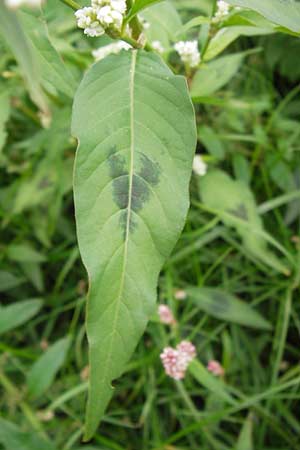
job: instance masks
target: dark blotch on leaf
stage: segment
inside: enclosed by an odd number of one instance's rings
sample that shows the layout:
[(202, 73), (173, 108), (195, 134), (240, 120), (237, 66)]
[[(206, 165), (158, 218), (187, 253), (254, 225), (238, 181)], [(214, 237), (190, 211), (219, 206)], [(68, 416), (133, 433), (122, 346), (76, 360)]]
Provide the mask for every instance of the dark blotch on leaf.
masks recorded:
[(128, 172), (126, 169), (126, 162), (125, 157), (121, 154), (117, 153), (116, 147), (114, 147), (110, 149), (107, 162), (108, 162), (110, 175), (112, 178), (116, 178), (123, 175), (127, 174)]
[[(128, 208), (121, 210), (120, 221), (120, 226), (123, 231), (123, 238), (125, 241), (126, 235), (127, 224)], [(131, 214), (129, 226), (129, 231), (132, 232), (133, 232), (137, 225), (136, 221)]]
[(113, 196), (114, 200), (120, 209), (122, 209), (127, 208), (128, 204), (129, 194), (129, 176), (125, 174), (126, 175), (119, 175), (117, 179), (116, 177), (113, 181)]
[(133, 175), (132, 189), (131, 206), (131, 207), (134, 212), (138, 212), (143, 206), (145, 202), (149, 199), (150, 194), (150, 190), (148, 186), (144, 180), (138, 176), (137, 175)]
[[(127, 161), (124, 155), (118, 153), (116, 147), (113, 147), (109, 152), (107, 162), (109, 166), (109, 173), (113, 181), (113, 198), (118, 207), (123, 210), (120, 217), (120, 225), (123, 230), (125, 238), (126, 232), (129, 202), (129, 192), (130, 186)], [(153, 162), (144, 154), (140, 153), (141, 167), (138, 174), (133, 174), (131, 190), (131, 210), (137, 213), (143, 208), (144, 204), (148, 201), (151, 194), (151, 190), (150, 186), (154, 186), (158, 184), (160, 176), (160, 168), (158, 164)], [(133, 232), (137, 224), (132, 214), (130, 217), (129, 231)]]
[(155, 163), (150, 159), (143, 153), (141, 153), (140, 156), (141, 164), (141, 168), (139, 172), (139, 176), (153, 186), (157, 185), (159, 181), (160, 175), (160, 166), (156, 163)]

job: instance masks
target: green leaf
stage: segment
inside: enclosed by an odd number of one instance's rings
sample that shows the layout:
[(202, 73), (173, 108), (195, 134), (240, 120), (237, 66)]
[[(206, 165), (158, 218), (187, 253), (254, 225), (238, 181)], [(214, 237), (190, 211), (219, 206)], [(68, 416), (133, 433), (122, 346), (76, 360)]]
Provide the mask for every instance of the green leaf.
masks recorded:
[(34, 249), (30, 244), (25, 243), (23, 244), (12, 244), (8, 247), (7, 252), (9, 259), (19, 262), (26, 262), (37, 263), (44, 262), (46, 259), (44, 255)]
[(236, 402), (229, 393), (225, 384), (222, 380), (217, 378), (208, 371), (203, 365), (200, 361), (195, 359), (188, 365), (188, 370), (197, 381), (207, 389), (215, 394), (220, 398), (226, 402), (232, 405), (236, 405)]
[(132, 7), (129, 12), (128, 16), (126, 17), (126, 21), (128, 22), (137, 14), (144, 9), (154, 4), (163, 1), (161, 0), (135, 0)]
[(220, 160), (224, 159), (225, 155), (225, 150), (223, 144), (221, 140), (218, 136), (215, 130), (208, 126), (204, 125), (199, 127), (198, 132), (200, 142), (201, 142), (211, 155)]
[(229, 82), (239, 69), (242, 62), (245, 56), (245, 53), (237, 53), (235, 54), (229, 55), (218, 58), (213, 61), (206, 64), (201, 64), (193, 79), (191, 87), (191, 96), (196, 99), (197, 102), (201, 101), (201, 97), (209, 96)]
[(247, 185), (241, 181), (236, 181), (232, 179), (225, 173), (215, 169), (199, 179), (200, 194), (203, 201), (209, 208), (218, 215), (227, 226), (234, 227), (242, 239), (245, 249), (253, 256), (259, 259), (265, 264), (282, 273), (289, 275), (290, 271), (280, 260), (275, 253), (268, 249), (267, 244), (268, 242), (284, 254), (288, 256), (284, 248), (267, 233), (264, 230), (262, 221), (257, 211), (255, 200), (252, 193)]
[(236, 450), (254, 450), (252, 438), (253, 428), (253, 419), (251, 413), (246, 419), (244, 422), (243, 426), (239, 435), (238, 441), (236, 446)]
[(177, 36), (180, 36), (185, 33), (192, 28), (197, 27), (200, 25), (207, 24), (211, 23), (210, 22), (210, 20), (208, 17), (204, 16), (199, 16), (193, 18), (183, 25), (177, 32)]
[(42, 299), (30, 299), (11, 304), (7, 306), (0, 306), (0, 335), (10, 330), (15, 328), (31, 319), (35, 315), (38, 313), (42, 306)]
[(250, 26), (230, 26), (232, 27), (223, 28), (217, 32), (215, 36), (211, 39), (207, 48), (204, 55), (204, 61), (208, 61), (214, 58), (218, 55), (234, 41), (240, 36), (255, 36), (272, 34), (275, 31), (271, 28), (261, 28)]
[(170, 46), (170, 42), (177, 40), (176, 36), (177, 36), (178, 31), (182, 26), (181, 20), (179, 15), (177, 11), (172, 3), (168, 1), (163, 2), (155, 5), (143, 12), (143, 18), (151, 25), (145, 31), (146, 37), (150, 42), (157, 41), (161, 42), (161, 43), (166, 50)]
[(76, 87), (76, 83), (71, 72), (68, 70), (60, 56), (52, 44), (49, 37), (47, 27), (41, 18), (37, 17), (32, 13), (28, 12), (19, 12), (20, 21), (21, 21), (24, 32), (31, 43), (40, 72), (42, 84), (46, 88), (50, 85), (61, 93), (63, 93), (73, 99)]
[(21, 69), (30, 94), (31, 98), (45, 115), (49, 116), (49, 109), (48, 102), (41, 86), (41, 76), (34, 51), (31, 44), (22, 27), (15, 12), (9, 11), (6, 7), (3, 1), (0, 1), (0, 32), (12, 51)]
[(84, 78), (75, 97), (72, 130), (80, 142), (76, 157), (74, 187), (78, 241), (83, 261), (87, 269), (90, 281), (89, 298), (87, 306), (87, 331), (90, 349), (90, 381), (85, 438), (90, 438), (94, 433), (112, 395), (111, 382), (121, 375), (155, 307), (157, 279), (162, 266), (177, 241), (184, 224), (188, 207), (188, 188), (196, 141), (195, 118), (185, 79), (172, 73), (159, 56), (141, 51), (125, 51), (117, 55), (112, 55), (92, 66)]
[(11, 273), (6, 271), (4, 271), (0, 270), (0, 292), (3, 292), (12, 289), (16, 287), (24, 282), (24, 278), (18, 277)]
[(201, 310), (212, 316), (224, 321), (236, 323), (246, 326), (265, 330), (269, 330), (272, 328), (270, 323), (266, 320), (256, 311), (249, 305), (247, 303), (243, 302), (236, 297), (220, 289), (210, 288), (188, 287), (186, 291), (192, 302), (196, 304)]
[(5, 450), (55, 450), (55, 448), (51, 442), (47, 441), (39, 435), (39, 433), (32, 430), (26, 432), (21, 430), (14, 424), (0, 417), (0, 443), (4, 446)]
[(293, 0), (227, 0), (231, 5), (238, 6), (251, 9), (257, 12), (272, 22), (296, 33), (300, 33), (300, 3)]
[(27, 375), (27, 383), (29, 394), (36, 397), (41, 396), (52, 384), (57, 373), (64, 363), (67, 353), (71, 343), (71, 337), (66, 337), (57, 341), (47, 349), (45, 353), (34, 363)]
[(32, 100), (36, 103), (46, 116), (50, 116), (48, 102), (43, 90), (45, 89), (57, 95), (57, 91), (73, 98), (76, 86), (72, 73), (68, 70), (60, 56), (50, 41), (46, 24), (33, 12), (25, 12), (21, 11), (15, 12), (9, 11), (0, 1), (0, 31), (3, 35), (12, 51), (22, 71), (31, 95)]

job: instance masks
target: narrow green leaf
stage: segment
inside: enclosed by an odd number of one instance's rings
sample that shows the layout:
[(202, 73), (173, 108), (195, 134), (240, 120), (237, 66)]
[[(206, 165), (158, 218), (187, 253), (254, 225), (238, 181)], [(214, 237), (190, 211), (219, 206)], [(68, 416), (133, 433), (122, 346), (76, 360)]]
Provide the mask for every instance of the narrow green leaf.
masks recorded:
[(49, 347), (46, 351), (33, 365), (27, 375), (27, 383), (29, 394), (36, 397), (41, 395), (51, 386), (58, 371), (63, 364), (71, 343), (71, 337), (66, 337), (59, 340)]
[(176, 36), (180, 36), (188, 31), (192, 28), (199, 26), (199, 25), (208, 24), (210, 23), (210, 19), (208, 17), (204, 16), (199, 16), (193, 18), (182, 26), (177, 32)]
[(218, 136), (217, 132), (211, 127), (205, 125), (198, 127), (198, 133), (200, 142), (201, 142), (211, 155), (220, 160), (224, 159), (225, 155), (225, 149), (221, 140)]
[(204, 55), (204, 60), (208, 61), (216, 57), (234, 41), (240, 36), (253, 36), (266, 35), (274, 33), (274, 29), (270, 27), (271, 28), (260, 28), (252, 26), (230, 26), (232, 27), (223, 28), (217, 32), (215, 36), (210, 40), (208, 47)]
[(253, 419), (251, 413), (246, 419), (244, 422), (243, 426), (239, 435), (238, 441), (236, 446), (236, 450), (254, 450), (252, 438), (253, 428)]
[(143, 18), (151, 25), (145, 31), (147, 39), (151, 42), (155, 41), (159, 41), (165, 49), (169, 48), (171, 42), (176, 41), (177, 31), (182, 28), (182, 23), (179, 15), (176, 9), (173, 4), (169, 1), (164, 1), (160, 3), (151, 7), (143, 12)]
[(236, 405), (236, 401), (233, 398), (228, 391), (224, 382), (220, 379), (211, 374), (203, 365), (200, 361), (195, 359), (188, 365), (188, 370), (197, 381), (207, 389), (217, 395), (226, 402), (232, 405)]
[(13, 288), (16, 287), (24, 282), (24, 278), (18, 277), (11, 273), (6, 271), (4, 271), (0, 270), (0, 292), (4, 292)]
[(159, 56), (141, 51), (129, 51), (108, 57), (91, 67), (84, 78), (75, 97), (73, 112), (73, 133), (79, 141), (75, 165), (74, 190), (78, 240), (81, 254), (89, 275), (90, 287), (87, 308), (87, 331), (90, 349), (90, 383), (87, 410), (85, 438), (89, 439), (94, 433), (112, 395), (111, 382), (121, 375), (155, 307), (157, 279), (162, 266), (177, 240), (184, 224), (188, 206), (188, 188), (196, 140), (194, 112), (183, 76), (174, 76)]
[(8, 257), (12, 260), (14, 261), (21, 262), (26, 262), (37, 263), (44, 262), (46, 259), (44, 255), (34, 249), (30, 244), (26, 243), (22, 244), (12, 244), (8, 247), (7, 252)]
[(76, 83), (71, 72), (68, 70), (60, 56), (50, 41), (46, 24), (42, 20), (41, 18), (35, 16), (35, 14), (30, 12), (20, 12), (19, 15), (22, 26), (25, 34), (32, 46), (38, 66), (40, 71), (42, 83), (45, 88), (50, 84), (58, 91), (72, 98), (74, 95), (76, 87)]
[(249, 305), (247, 303), (243, 302), (236, 297), (220, 289), (210, 288), (188, 287), (186, 291), (192, 302), (196, 304), (203, 311), (212, 316), (227, 322), (231, 322), (246, 326), (265, 330), (269, 330), (272, 328), (270, 323), (266, 320), (256, 311)]
[(218, 58), (211, 62), (202, 64), (194, 76), (191, 87), (191, 96), (196, 99), (208, 96), (212, 94), (229, 82), (239, 69), (242, 62), (245, 56), (245, 53), (237, 53)]
[(44, 93), (41, 87), (41, 77), (40, 72), (33, 49), (27, 36), (26, 36), (15, 12), (9, 11), (6, 7), (3, 0), (0, 0), (0, 31), (9, 48), (11, 49), (21, 69), (30, 94), (31, 98), (45, 115), (48, 116), (49, 112), (48, 102)]
[(257, 12), (266, 18), (270, 21), (276, 24), (286, 28), (296, 33), (300, 33), (300, 3), (296, 1), (292, 0), (227, 0), (231, 5), (238, 6), (251, 9)]
[(132, 7), (129, 12), (128, 16), (126, 17), (126, 21), (128, 22), (137, 14), (144, 9), (154, 4), (163, 1), (161, 0), (135, 0)]
[(267, 265), (280, 272), (289, 275), (290, 271), (280, 260), (275, 253), (268, 249), (267, 243), (271, 244), (287, 256), (289, 256), (285, 250), (277, 241), (264, 231), (262, 220), (258, 213), (254, 197), (250, 189), (244, 182), (231, 179), (227, 174), (219, 170), (213, 170), (199, 180), (199, 184), (200, 194), (203, 202), (217, 214), (227, 226), (234, 227), (242, 239), (245, 247), (251, 255), (259, 259)]
[(55, 448), (51, 442), (47, 441), (43, 438), (36, 432), (32, 430), (26, 432), (17, 427), (16, 425), (0, 417), (0, 443), (4, 446), (5, 450), (55, 450)]
[(0, 335), (10, 330), (15, 328), (31, 319), (35, 315), (36, 315), (42, 306), (42, 299), (30, 299), (11, 304), (7, 306), (0, 306)]

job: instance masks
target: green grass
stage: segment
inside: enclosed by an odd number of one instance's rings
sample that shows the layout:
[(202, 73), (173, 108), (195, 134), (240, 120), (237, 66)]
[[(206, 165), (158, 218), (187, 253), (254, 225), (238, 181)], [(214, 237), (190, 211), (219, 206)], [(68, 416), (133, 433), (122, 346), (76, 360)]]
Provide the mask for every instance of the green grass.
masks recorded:
[[(26, 299), (41, 298), (44, 303), (39, 312), (17, 327), (1, 334), (0, 349), (0, 443), (0, 449), (23, 450), (115, 449), (120, 450), (184, 450), (293, 450), (300, 449), (299, 403), (300, 395), (299, 336), (300, 227), (300, 143), (299, 106), (300, 78), (293, 76), (279, 62), (273, 67), (267, 60), (276, 37), (251, 39), (245, 38), (231, 46), (232, 51), (261, 46), (264, 50), (249, 57), (233, 80), (207, 103), (196, 106), (198, 127), (209, 126), (215, 136), (212, 143), (199, 137), (198, 149), (204, 156), (209, 171), (217, 167), (233, 177), (247, 183), (253, 194), (274, 254), (291, 271), (288, 276), (277, 271), (251, 253), (234, 228), (228, 226), (203, 203), (196, 175), (191, 180), (191, 206), (184, 232), (159, 278), (159, 302), (167, 303), (175, 314), (178, 325), (171, 330), (153, 318), (124, 375), (115, 382), (115, 395), (93, 441), (84, 447), (81, 442), (86, 394), (87, 345), (84, 328), (84, 308), (87, 283), (76, 242), (71, 183), (75, 143), (69, 135), (70, 104), (66, 98), (54, 111), (54, 119), (50, 129), (43, 129), (36, 123), (36, 111), (23, 87), (12, 56), (8, 52), (0, 57), (0, 70), (15, 73), (11, 79), (2, 78), (14, 98), (7, 127), (8, 139), (0, 157), (1, 281), (1, 304), (6, 306)], [(189, 298), (178, 302), (173, 293), (189, 286), (218, 288), (237, 296), (261, 314), (272, 326), (270, 330), (254, 329), (208, 315)], [(184, 381), (176, 382), (165, 375), (158, 355), (166, 345), (177, 345), (181, 338), (191, 339), (197, 348), (197, 357), (202, 366), (192, 365)], [(40, 377), (53, 374), (40, 392), (34, 384), (30, 391), (28, 378), (33, 365), (45, 352), (46, 347), (67, 336), (71, 339), (71, 345), (40, 369)], [(66, 31), (60, 31), (70, 44), (81, 47), (77, 54), (65, 53), (77, 78), (89, 60), (87, 43), (80, 41), (79, 34), (68, 31), (66, 20)], [(226, 370), (223, 382), (208, 376), (203, 368), (210, 359), (218, 359)], [(63, 357), (56, 370), (52, 368), (58, 357)], [(295, 38), (286, 37), (283, 46)]]

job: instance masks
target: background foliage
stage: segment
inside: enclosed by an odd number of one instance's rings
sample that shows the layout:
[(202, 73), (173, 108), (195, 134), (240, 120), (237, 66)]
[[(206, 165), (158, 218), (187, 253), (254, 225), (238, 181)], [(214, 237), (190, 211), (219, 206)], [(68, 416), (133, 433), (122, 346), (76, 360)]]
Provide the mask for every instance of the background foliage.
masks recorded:
[[(299, 162), (300, 68), (297, 14), (286, 9), (278, 15), (274, 6), (265, 11), (258, 8), (272, 2), (230, 1), (239, 6), (258, 5), (256, 11), (248, 11), (239, 19), (231, 18), (226, 29), (216, 33), (207, 47), (205, 64), (190, 84), (197, 117), (198, 149), (209, 166), (206, 177), (193, 176), (190, 184), (191, 205), (185, 229), (159, 280), (159, 301), (173, 308), (178, 324), (170, 331), (154, 316), (123, 377), (116, 382), (114, 398), (92, 443), (83, 447), (80, 442), (87, 385), (87, 348), (84, 325), (84, 308), (87, 283), (76, 242), (72, 190), (72, 172), (76, 143), (70, 134), (70, 119), (73, 94), (84, 72), (93, 61), (91, 50), (109, 42), (109, 38), (86, 39), (76, 26), (72, 12), (67, 6), (48, 0), (43, 9), (44, 22), (34, 13), (24, 10), (19, 17), (22, 28), (14, 22), (16, 17), (0, 8), (0, 24), (6, 29), (0, 38), (0, 178), (1, 251), (0, 370), (1, 397), (0, 448), (7, 450), (128, 449), (279, 450), (300, 449), (300, 426), (298, 421), (300, 372), (299, 361), (299, 283), (300, 241), (299, 237), (300, 183)], [(197, 17), (207, 17), (213, 3), (209, 1), (178, 0), (158, 4), (144, 11), (144, 17), (152, 24), (147, 33), (150, 40), (160, 40), (167, 49), (183, 35), (198, 38), (203, 49), (207, 42), (206, 23), (190, 23)], [(178, 383), (165, 376), (158, 355), (165, 346), (183, 337), (192, 340), (197, 348), (199, 362), (192, 365), (185, 380)], [(204, 367), (210, 359), (219, 359), (226, 371), (222, 382), (210, 376)], [(189, 296), (183, 301), (175, 300), (174, 292), (184, 288)], [(169, 56), (175, 71), (182, 71), (175, 54)], [(22, 48), (18, 47), (17, 30), (22, 33)], [(273, 34), (279, 28), (289, 28), (289, 33)]]

